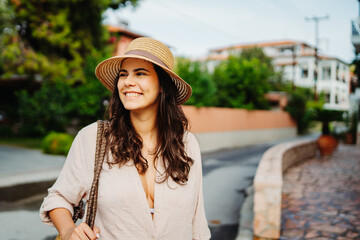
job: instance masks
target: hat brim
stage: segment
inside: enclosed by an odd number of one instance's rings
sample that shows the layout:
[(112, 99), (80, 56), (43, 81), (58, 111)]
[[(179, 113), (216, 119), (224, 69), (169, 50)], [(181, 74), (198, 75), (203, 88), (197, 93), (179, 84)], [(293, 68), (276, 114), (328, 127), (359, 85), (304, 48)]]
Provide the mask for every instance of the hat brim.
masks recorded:
[(111, 92), (113, 92), (116, 86), (117, 79), (119, 71), (120, 71), (121, 63), (124, 59), (131, 58), (142, 59), (150, 62), (162, 68), (166, 72), (167, 72), (173, 81), (177, 88), (178, 92), (176, 99), (178, 104), (182, 104), (186, 102), (191, 96), (192, 90), (191, 86), (187, 83), (179, 76), (176, 73), (169, 69), (146, 57), (141, 56), (137, 55), (132, 55), (128, 54), (130, 55), (125, 55), (112, 57), (105, 60), (98, 64), (95, 70), (95, 74), (101, 83)]

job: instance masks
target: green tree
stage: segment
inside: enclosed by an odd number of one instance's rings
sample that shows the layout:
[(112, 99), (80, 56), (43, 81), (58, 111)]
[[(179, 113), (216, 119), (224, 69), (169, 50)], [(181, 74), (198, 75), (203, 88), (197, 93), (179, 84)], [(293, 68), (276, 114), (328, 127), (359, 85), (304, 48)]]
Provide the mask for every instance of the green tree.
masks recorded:
[(254, 47), (252, 48), (246, 48), (242, 50), (240, 54), (241, 58), (245, 59), (250, 60), (254, 58), (258, 59), (261, 63), (265, 64), (269, 69), (269, 71), (274, 71), (274, 69), (272, 63), (272, 58), (268, 56), (264, 53), (263, 49), (258, 47)]
[(17, 93), (19, 104), (18, 110), (20, 115), (21, 125), (20, 134), (27, 136), (43, 136), (48, 130), (65, 131), (64, 127), (69, 121), (68, 114), (70, 111), (68, 103), (71, 98), (71, 93), (70, 86), (63, 82), (54, 82), (46, 81), (39, 90), (32, 94), (25, 90), (23, 90)]
[(217, 92), (215, 97), (217, 106), (222, 107), (229, 107), (251, 109), (268, 109), (268, 103), (264, 96), (265, 94), (270, 88), (268, 80), (275, 74), (271, 63), (271, 59), (257, 49), (248, 49), (250, 50), (245, 50), (239, 55), (232, 55), (226, 60), (222, 62), (215, 68), (213, 76), (217, 88)]
[(213, 95), (215, 92), (215, 86), (213, 82), (210, 74), (205, 64), (200, 62), (195, 62), (185, 58), (177, 58), (176, 61), (175, 71), (188, 83), (191, 85), (193, 92), (191, 98), (185, 103), (188, 105), (192, 105), (200, 107), (203, 106), (212, 106)]
[(69, 122), (75, 118), (80, 120), (80, 126), (86, 124), (103, 117), (104, 108), (103, 101), (110, 94), (94, 76), (94, 70), (97, 63), (111, 55), (113, 49), (107, 44), (108, 34), (102, 24), (102, 15), (105, 10), (110, 7), (114, 9), (129, 5), (136, 6), (140, 0), (57, 0), (47, 1), (25, 0), (0, 0), (0, 75), (4, 78), (14, 75), (24, 75), (30, 80), (43, 80), (41, 88), (35, 92), (26, 90), (18, 92), (14, 98), (18, 103), (13, 107), (18, 109), (18, 116), (13, 116), (13, 123), (19, 117), (22, 124), (20, 132), (26, 135), (43, 135), (49, 130), (63, 131)]
[(80, 126), (84, 126), (99, 119), (104, 119), (104, 109), (105, 111), (104, 101), (110, 97), (110, 93), (101, 83), (96, 77), (94, 71), (97, 65), (103, 58), (101, 52), (93, 51), (92, 54), (88, 55), (85, 60), (84, 74), (87, 80), (87, 84), (82, 84), (73, 89), (68, 103), (69, 112), (73, 118), (79, 119)]
[(94, 71), (97, 64), (102, 58), (102, 54), (94, 50), (91, 54), (86, 57), (85, 61), (84, 74), (88, 80), (87, 83), (76, 86), (71, 86), (65, 82), (59, 81), (45, 81), (39, 90), (33, 93), (23, 90), (17, 93), (19, 101), (19, 114), (22, 125), (19, 133), (23, 135), (42, 136), (49, 131), (64, 131), (66, 126), (74, 119), (77, 119), (79, 127), (86, 125), (104, 117), (104, 100), (108, 98), (110, 93), (100, 82), (95, 76)]
[(312, 113), (311, 109), (313, 104), (323, 104), (318, 102), (319, 103), (308, 102), (309, 100), (314, 98), (314, 95), (310, 88), (305, 88), (297, 87), (296, 89), (290, 92), (289, 99), (286, 109), (289, 113), (292, 118), (293, 118), (297, 125), (297, 134), (301, 135), (307, 133), (308, 130), (311, 124), (312, 118)]
[(102, 49), (107, 38), (106, 32), (101, 24), (102, 14), (108, 7), (117, 8), (128, 4), (136, 5), (139, 0), (60, 0), (48, 1), (26, 0), (3, 0), (1, 3), (0, 11), (7, 13), (0, 16), (1, 51), (0, 56), (0, 61), (4, 64), (2, 69), (6, 76), (14, 74), (23, 74), (30, 77), (39, 76), (44, 79), (67, 81), (70, 83), (79, 82), (85, 82), (84, 74), (82, 70), (84, 66), (84, 59), (94, 49)]

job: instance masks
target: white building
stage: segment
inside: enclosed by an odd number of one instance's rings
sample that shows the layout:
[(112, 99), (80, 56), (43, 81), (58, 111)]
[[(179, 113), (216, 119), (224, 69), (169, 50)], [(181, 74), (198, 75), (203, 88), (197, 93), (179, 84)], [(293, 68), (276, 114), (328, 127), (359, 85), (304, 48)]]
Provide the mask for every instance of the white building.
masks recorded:
[[(354, 76), (354, 80), (353, 91), (350, 97), (351, 112), (356, 112), (358, 113), (358, 117), (357, 136), (357, 145), (360, 146), (360, 80), (358, 76)], [(360, 8), (359, 9), (359, 16), (355, 19), (353, 19), (351, 23), (352, 27), (352, 43), (355, 49), (355, 51), (357, 59), (359, 59), (360, 49)]]
[(322, 55), (318, 55), (318, 73), (317, 82), (315, 79), (315, 48), (303, 42), (295, 41), (275, 41), (273, 42), (265, 42), (253, 44), (245, 44), (216, 49), (211, 50), (208, 59), (210, 62), (210, 67), (214, 67), (220, 61), (228, 58), (229, 54), (238, 54), (245, 48), (257, 47), (262, 48), (265, 54), (273, 58), (273, 62), (277, 71), (282, 71), (284, 80), (292, 81), (295, 86), (314, 88), (316, 82), (316, 92), (325, 94), (326, 102), (325, 107), (331, 109), (347, 110), (349, 106), (350, 72), (349, 64), (337, 58), (329, 57)]

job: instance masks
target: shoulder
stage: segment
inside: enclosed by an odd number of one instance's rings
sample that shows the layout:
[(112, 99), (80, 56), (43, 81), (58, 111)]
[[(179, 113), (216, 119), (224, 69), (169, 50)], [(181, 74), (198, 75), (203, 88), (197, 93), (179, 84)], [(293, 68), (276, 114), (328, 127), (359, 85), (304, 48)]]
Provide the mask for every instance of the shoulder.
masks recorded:
[(199, 145), (197, 140), (194, 134), (190, 132), (186, 131), (184, 134), (183, 141), (185, 146), (185, 150), (186, 150), (188, 156), (192, 158), (196, 161), (199, 159), (201, 159), (201, 155)]
[(193, 133), (189, 132), (190, 131), (185, 131), (184, 135), (183, 140), (185, 144), (190, 143), (197, 143), (197, 140)]
[(83, 136), (83, 135), (88, 136), (95, 134), (96, 136), (97, 128), (97, 122), (94, 122), (82, 128), (78, 133), (78, 135)]
[(76, 142), (82, 145), (84, 144), (90, 146), (94, 145), (92, 143), (96, 142), (97, 132), (97, 122), (94, 122), (84, 127), (80, 130), (75, 138), (74, 142)]

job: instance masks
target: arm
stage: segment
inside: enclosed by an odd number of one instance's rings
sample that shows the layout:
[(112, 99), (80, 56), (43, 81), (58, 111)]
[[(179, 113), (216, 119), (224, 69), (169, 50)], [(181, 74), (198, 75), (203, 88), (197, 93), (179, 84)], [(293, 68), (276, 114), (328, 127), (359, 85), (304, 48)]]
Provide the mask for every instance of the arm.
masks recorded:
[[(74, 208), (85, 195), (90, 187), (93, 176), (96, 139), (96, 124), (95, 124), (80, 131), (74, 140), (61, 173), (53, 186), (48, 190), (49, 194), (44, 200), (40, 210), (40, 216), (43, 222), (56, 227), (63, 239), (73, 239), (71, 236), (74, 232), (78, 234), (75, 239), (89, 239), (83, 233), (94, 238), (94, 232), (84, 223), (76, 227), (72, 219)], [(81, 236), (85, 236), (87, 238), (79, 237)]]
[(72, 219), (72, 216), (69, 210), (62, 208), (58, 208), (54, 209), (49, 212), (49, 216), (59, 233), (62, 239), (62, 240), (73, 239), (82, 239), (86, 240), (89, 239), (94, 240), (98, 238), (99, 238), (100, 230), (95, 225), (94, 227), (94, 231), (91, 230), (89, 226), (85, 223), (81, 223), (80, 225), (76, 226)]
[(202, 170), (201, 155), (199, 146), (193, 134), (189, 133), (188, 140), (188, 145), (190, 156), (194, 161), (194, 171), (196, 171), (197, 186), (197, 190), (196, 195), (197, 195), (195, 212), (193, 220), (193, 227), (192, 240), (201, 240), (210, 239), (211, 236), (207, 221), (205, 214), (204, 203), (203, 198), (202, 175)]

